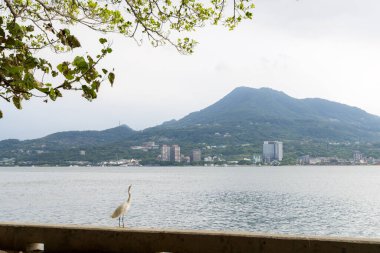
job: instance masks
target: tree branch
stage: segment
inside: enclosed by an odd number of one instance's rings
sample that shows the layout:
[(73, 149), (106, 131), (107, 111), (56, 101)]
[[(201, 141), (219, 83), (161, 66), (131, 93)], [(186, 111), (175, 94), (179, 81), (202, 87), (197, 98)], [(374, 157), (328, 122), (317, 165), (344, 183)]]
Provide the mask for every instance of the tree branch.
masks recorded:
[(8, 0), (4, 0), (6, 4), (13, 16), (14, 20), (15, 21), (18, 16), (18, 15), (13, 8), (12, 3)]

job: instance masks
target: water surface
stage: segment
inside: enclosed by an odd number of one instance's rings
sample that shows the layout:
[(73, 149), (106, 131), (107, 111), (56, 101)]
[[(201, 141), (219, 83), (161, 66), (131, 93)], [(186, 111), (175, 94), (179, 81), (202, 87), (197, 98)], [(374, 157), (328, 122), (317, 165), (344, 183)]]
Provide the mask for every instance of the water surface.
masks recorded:
[(126, 218), (126, 225), (132, 227), (225, 230), (263, 232), (288, 234), (369, 237), (380, 237), (380, 167), (373, 166), (343, 167), (308, 167), (296, 166), (290, 167), (176, 167), (100, 168), (0, 168), (0, 222), (10, 221), (61, 224), (78, 224), (116, 226), (118, 221), (109, 218), (113, 211), (122, 201), (127, 199), (127, 187), (132, 183), (132, 206)]

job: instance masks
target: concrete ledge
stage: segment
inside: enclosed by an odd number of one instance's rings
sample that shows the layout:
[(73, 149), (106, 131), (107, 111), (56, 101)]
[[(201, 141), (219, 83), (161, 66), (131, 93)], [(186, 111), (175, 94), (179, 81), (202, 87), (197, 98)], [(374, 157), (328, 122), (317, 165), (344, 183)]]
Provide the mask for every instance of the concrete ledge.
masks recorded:
[(44, 243), (45, 252), (76, 252), (145, 253), (159, 252), (194, 253), (213, 253), (217, 252), (230, 253), (301, 253), (380, 253), (380, 240), (366, 240), (350, 238), (310, 237), (286, 236), (249, 233), (225, 232), (198, 231), (157, 230), (137, 229), (125, 229), (102, 227), (93, 227), (58, 225), (23, 224), (7, 223), (0, 223), (0, 249), (19, 250), (25, 250), (26, 245), (32, 243)]

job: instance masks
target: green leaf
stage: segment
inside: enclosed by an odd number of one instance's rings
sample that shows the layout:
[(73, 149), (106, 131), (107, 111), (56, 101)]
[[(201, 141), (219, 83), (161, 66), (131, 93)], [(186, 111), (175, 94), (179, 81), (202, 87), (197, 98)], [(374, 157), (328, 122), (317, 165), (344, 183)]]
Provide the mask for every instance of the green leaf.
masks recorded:
[(57, 68), (59, 72), (62, 72), (63, 70), (63, 64), (59, 64), (58, 66), (57, 64)]
[(96, 80), (97, 81), (93, 81), (91, 85), (91, 88), (94, 90), (98, 91), (100, 86), (100, 82)]
[(58, 71), (61, 73), (62, 73), (68, 70), (68, 64), (70, 63), (66, 62), (64, 62), (58, 65), (57, 66)]
[(80, 56), (76, 56), (73, 62), (73, 65), (77, 67), (78, 69), (82, 70), (86, 70), (88, 69), (88, 65), (85, 59), (83, 58), (85, 57)]
[(66, 80), (65, 80), (62, 85), (63, 85), (63, 89), (68, 90), (72, 89), (72, 85)]
[(62, 97), (62, 93), (57, 89), (55, 89), (56, 95), (58, 97)]
[(93, 99), (97, 97), (97, 95), (94, 89), (92, 89), (85, 85), (82, 85), (82, 89), (84, 93), (85, 94), (83, 94), (85, 98), (91, 101)]
[(12, 97), (12, 99), (13, 103), (17, 109), (22, 109), (21, 102), (21, 98), (16, 96)]
[(58, 32), (57, 36), (60, 40), (60, 42), (64, 45), (68, 46), (72, 49), (75, 48), (82, 46), (81, 45), (78, 39), (74, 36), (70, 34), (70, 30), (68, 29), (62, 29)]
[(7, 24), (7, 28), (11, 35), (17, 37), (15, 38), (20, 38), (23, 34), (22, 29), (20, 25), (14, 22), (10, 22)]
[(75, 36), (72, 35), (68, 35), (70, 36), (67, 36), (67, 45), (72, 48), (82, 47), (81, 46), (81, 45), (79, 41)]
[(36, 89), (45, 94), (49, 94), (49, 88), (45, 87), (46, 88), (41, 88), (37, 87)]
[(103, 38), (100, 38), (99, 41), (102, 45), (103, 44), (107, 42), (107, 39)]
[(66, 75), (65, 73), (65, 78), (69, 80), (75, 79), (74, 78), (74, 73), (72, 71), (68, 71)]
[(54, 88), (50, 89), (49, 96), (51, 100), (55, 101), (57, 97), (57, 95), (54, 89), (52, 89)]
[(108, 79), (111, 84), (111, 86), (113, 86), (115, 77), (115, 74), (112, 72), (111, 71), (108, 75)]

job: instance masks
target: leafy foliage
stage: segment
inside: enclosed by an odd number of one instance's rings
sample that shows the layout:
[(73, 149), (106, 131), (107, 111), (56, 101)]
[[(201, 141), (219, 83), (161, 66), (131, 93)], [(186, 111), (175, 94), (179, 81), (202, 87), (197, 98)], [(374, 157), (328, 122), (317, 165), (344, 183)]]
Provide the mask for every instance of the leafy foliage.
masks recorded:
[[(145, 37), (153, 46), (157, 46), (169, 43), (182, 53), (192, 53), (196, 42), (185, 35), (204, 25), (208, 22), (214, 25), (221, 23), (231, 29), (235, 28), (243, 19), (251, 19), (254, 6), (250, 0), (234, 0), (232, 5), (228, 6), (226, 0), (211, 0), (207, 1), (191, 0), (181, 0), (172, 2), (171, 0), (62, 0), (58, 1), (38, 0), (5, 0), (0, 2), (0, 98), (13, 103), (16, 108), (21, 109), (23, 100), (28, 100), (33, 97), (43, 97), (45, 102), (62, 97), (62, 90), (74, 90), (81, 91), (83, 97), (90, 101), (96, 98), (100, 86), (103, 81), (108, 81), (112, 86), (115, 81), (115, 73), (106, 69), (99, 69), (98, 63), (108, 54), (112, 52), (110, 45), (104, 37), (99, 39), (102, 48), (98, 55), (92, 56), (87, 54), (75, 56), (71, 61), (64, 61), (56, 66), (52, 65), (49, 59), (37, 57), (37, 52), (42, 49), (49, 48), (55, 53), (61, 53), (76, 50), (82, 46), (77, 37), (69, 30), (75, 25), (79, 25), (104, 33), (118, 33), (136, 40), (139, 44)], [(0, 118), (4, 115), (0, 112)]]

